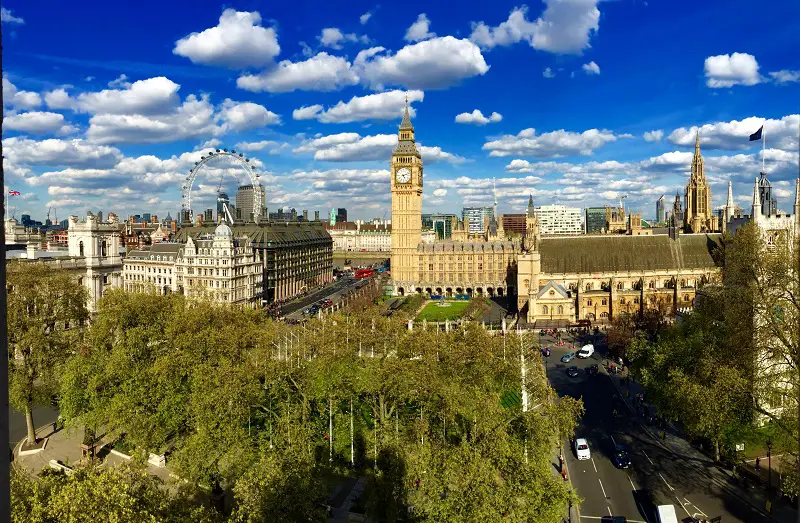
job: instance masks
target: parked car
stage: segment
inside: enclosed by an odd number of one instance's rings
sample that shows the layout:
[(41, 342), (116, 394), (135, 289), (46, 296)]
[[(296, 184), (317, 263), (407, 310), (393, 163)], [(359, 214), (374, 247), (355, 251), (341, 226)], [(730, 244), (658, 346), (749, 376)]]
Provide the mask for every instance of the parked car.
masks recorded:
[(588, 358), (592, 356), (594, 354), (595, 350), (593, 346), (594, 345), (589, 344), (584, 346), (578, 351), (577, 356), (579, 358)]
[(579, 374), (578, 368), (575, 366), (571, 366), (566, 370), (566, 374), (570, 377), (573, 378), (578, 376)]
[(622, 516), (603, 516), (601, 519), (601, 523), (627, 523), (627, 521), (626, 517)]
[(598, 374), (599, 370), (599, 368), (597, 364), (593, 364), (586, 368), (586, 374), (590, 376)]
[(577, 438), (574, 443), (575, 447), (576, 456), (578, 460), (587, 460), (591, 459), (590, 451), (587, 440), (583, 438)]
[(569, 352), (568, 352), (561, 358), (561, 362), (565, 363), (569, 362), (575, 358), (575, 352), (571, 351)]
[(615, 447), (613, 458), (615, 466), (622, 469), (630, 467), (631, 463), (630, 454), (625, 446), (621, 444), (616, 444)]

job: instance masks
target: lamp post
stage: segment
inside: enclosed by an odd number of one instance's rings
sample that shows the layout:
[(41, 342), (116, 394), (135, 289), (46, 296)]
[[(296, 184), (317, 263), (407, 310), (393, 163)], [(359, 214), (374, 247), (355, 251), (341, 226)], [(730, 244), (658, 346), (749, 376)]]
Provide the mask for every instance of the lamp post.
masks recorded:
[(768, 462), (768, 496), (771, 500), (772, 493), (772, 489), (771, 462), (771, 454), (772, 440), (769, 436), (766, 441)]

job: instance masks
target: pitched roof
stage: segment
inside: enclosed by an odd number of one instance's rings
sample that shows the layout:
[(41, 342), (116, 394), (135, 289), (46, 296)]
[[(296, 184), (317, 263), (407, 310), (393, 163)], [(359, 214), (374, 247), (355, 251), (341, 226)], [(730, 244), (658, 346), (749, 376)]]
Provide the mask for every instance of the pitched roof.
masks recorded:
[(595, 273), (599, 272), (688, 269), (716, 268), (715, 251), (720, 245), (720, 234), (692, 234), (679, 236), (676, 241), (665, 235), (637, 236), (580, 236), (542, 239), (540, 246), (542, 272), (550, 274), (569, 273)]
[[(235, 238), (242, 238), (246, 236), (252, 243), (259, 247), (276, 247), (297, 245), (320, 242), (332, 242), (331, 236), (319, 222), (272, 222), (260, 224), (249, 223), (244, 225), (235, 224), (231, 226)], [(176, 241), (185, 242), (188, 237), (196, 238), (204, 234), (213, 234), (216, 225), (206, 226), (197, 226), (181, 228), (176, 235)]]
[(537, 295), (537, 298), (542, 298), (551, 288), (561, 295), (560, 296), (565, 298), (570, 296), (570, 292), (561, 285), (551, 280), (544, 287), (540, 289)]

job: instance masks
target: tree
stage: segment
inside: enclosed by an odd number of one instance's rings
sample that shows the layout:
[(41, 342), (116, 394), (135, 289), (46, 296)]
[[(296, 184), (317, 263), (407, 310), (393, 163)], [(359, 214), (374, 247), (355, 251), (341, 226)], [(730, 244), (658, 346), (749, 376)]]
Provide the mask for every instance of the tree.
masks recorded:
[(8, 312), (9, 381), (9, 399), (12, 406), (24, 412), (27, 426), (27, 445), (35, 444), (35, 429), (32, 411), (33, 406), (39, 404), (49, 404), (58, 387), (58, 370), (74, 352), (81, 339), (83, 326), (88, 317), (86, 302), (88, 296), (86, 291), (69, 272), (53, 270), (44, 264), (19, 262), (8, 264), (8, 282), (7, 286)]
[(118, 523), (177, 523), (185, 521), (196, 521), (200, 523), (214, 523), (220, 521), (219, 517), (197, 498), (197, 493), (183, 487), (176, 487), (171, 490), (166, 489), (159, 479), (147, 473), (143, 465), (130, 464), (108, 467), (90, 463), (77, 466), (71, 474), (44, 468), (37, 477), (32, 477), (15, 467), (11, 470), (11, 522), (16, 523), (93, 523), (99, 521), (114, 521)]

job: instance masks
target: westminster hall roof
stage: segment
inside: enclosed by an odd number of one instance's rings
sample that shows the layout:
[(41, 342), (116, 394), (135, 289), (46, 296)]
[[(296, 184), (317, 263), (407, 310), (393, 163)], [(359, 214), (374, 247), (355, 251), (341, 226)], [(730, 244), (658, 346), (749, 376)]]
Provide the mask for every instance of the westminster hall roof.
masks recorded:
[(547, 274), (615, 272), (630, 272), (654, 270), (697, 269), (711, 269), (717, 267), (715, 259), (717, 249), (721, 246), (719, 234), (683, 234), (674, 240), (667, 235), (617, 236), (580, 236), (542, 239), (539, 248), (541, 255), (541, 271)]

